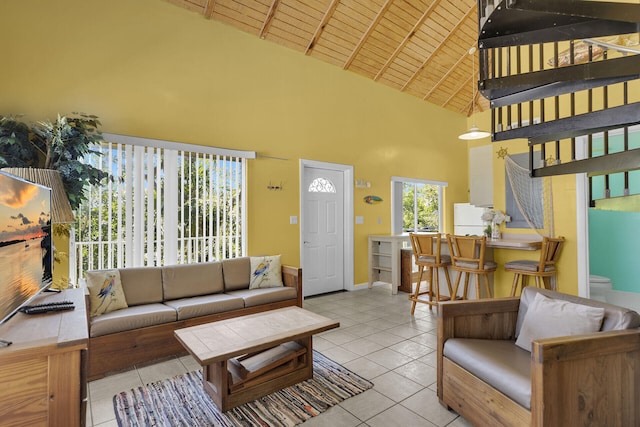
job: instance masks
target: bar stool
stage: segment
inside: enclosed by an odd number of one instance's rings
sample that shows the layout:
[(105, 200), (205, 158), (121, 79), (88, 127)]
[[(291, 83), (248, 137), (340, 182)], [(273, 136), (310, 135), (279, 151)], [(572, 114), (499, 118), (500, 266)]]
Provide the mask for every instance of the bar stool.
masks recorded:
[(516, 296), (518, 281), (521, 278), (521, 291), (528, 283), (529, 276), (535, 277), (535, 283), (538, 288), (555, 289), (555, 282), (553, 287), (550, 278), (555, 278), (557, 273), (556, 264), (559, 258), (565, 238), (560, 236), (556, 238), (543, 237), (540, 256), (540, 260), (516, 260), (505, 263), (505, 271), (514, 273), (514, 278), (511, 292), (511, 296)]
[[(451, 264), (451, 258), (447, 255), (441, 255), (441, 235), (438, 233), (410, 233), (410, 239), (416, 264), (419, 268), (419, 274), (415, 292), (409, 295), (408, 299), (413, 302), (411, 309), (412, 316), (415, 311), (416, 303), (419, 302), (428, 304), (430, 309), (440, 301), (450, 300), (449, 296), (440, 294), (438, 269), (443, 267), (448, 288), (449, 295), (453, 295), (450, 279), (447, 266)], [(421, 292), (420, 290), (423, 274), (425, 269), (429, 269), (427, 278), (429, 285), (429, 290)], [(428, 299), (421, 299), (420, 295), (428, 295)]]
[(480, 277), (482, 277), (486, 292), (490, 299), (492, 296), (488, 275), (496, 270), (497, 264), (493, 261), (489, 261), (485, 260), (486, 245), (486, 236), (461, 236), (448, 234), (447, 239), (452, 260), (452, 269), (458, 272), (454, 288), (453, 295), (457, 295), (459, 284), (462, 276), (465, 275), (462, 299), (468, 299), (468, 289), (469, 279), (472, 274), (476, 277), (476, 298), (480, 300)]

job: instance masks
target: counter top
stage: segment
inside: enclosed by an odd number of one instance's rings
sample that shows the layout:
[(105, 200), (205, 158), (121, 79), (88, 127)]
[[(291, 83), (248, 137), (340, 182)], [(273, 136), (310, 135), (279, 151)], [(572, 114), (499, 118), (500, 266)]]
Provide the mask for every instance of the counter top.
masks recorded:
[(491, 248), (498, 249), (505, 249), (528, 250), (532, 251), (541, 249), (542, 245), (542, 241), (540, 240), (528, 239), (520, 237), (509, 238), (505, 236), (505, 238), (495, 240), (487, 239), (486, 246)]

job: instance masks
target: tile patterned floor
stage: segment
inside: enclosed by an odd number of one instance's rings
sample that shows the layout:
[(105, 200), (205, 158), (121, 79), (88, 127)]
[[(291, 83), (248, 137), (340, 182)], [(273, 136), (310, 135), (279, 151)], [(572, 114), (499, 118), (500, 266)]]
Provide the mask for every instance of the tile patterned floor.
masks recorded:
[[(386, 427), (442, 426), (463, 427), (471, 425), (453, 412), (446, 410), (439, 404), (436, 393), (436, 315), (423, 304), (418, 305), (415, 316), (410, 316), (410, 304), (405, 293), (391, 295), (389, 289), (378, 287), (369, 290), (339, 293), (305, 299), (305, 308), (339, 321), (340, 328), (314, 336), (314, 348), (323, 354), (373, 382), (375, 387), (346, 401), (307, 421), (303, 426)], [(198, 369), (197, 363), (189, 355), (117, 374), (89, 383), (89, 404), (87, 412), (87, 426), (117, 426), (111, 397), (118, 392)]]

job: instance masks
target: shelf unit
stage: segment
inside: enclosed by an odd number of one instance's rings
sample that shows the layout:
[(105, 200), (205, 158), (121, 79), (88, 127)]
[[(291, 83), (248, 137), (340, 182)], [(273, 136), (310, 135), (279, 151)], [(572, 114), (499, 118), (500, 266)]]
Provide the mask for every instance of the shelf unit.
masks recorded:
[(409, 246), (409, 235), (371, 235), (368, 237), (369, 269), (369, 279), (368, 284), (369, 288), (373, 287), (376, 282), (386, 283), (391, 285), (392, 294), (397, 294), (398, 288), (401, 282), (401, 249)]

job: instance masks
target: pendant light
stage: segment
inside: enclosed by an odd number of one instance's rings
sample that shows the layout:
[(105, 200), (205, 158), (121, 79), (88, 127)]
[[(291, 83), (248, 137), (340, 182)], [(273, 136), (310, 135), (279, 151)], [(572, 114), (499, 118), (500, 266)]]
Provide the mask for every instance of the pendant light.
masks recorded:
[[(471, 128), (466, 132), (458, 136), (458, 138), (464, 140), (475, 140), (485, 138), (490, 136), (492, 134), (489, 132), (483, 131), (478, 128), (474, 123)], [(471, 47), (468, 53), (471, 55), (472, 65), (472, 77), (471, 81), (472, 87), (472, 117), (475, 113), (475, 91), (476, 87), (475, 80), (475, 61), (474, 56), (476, 49), (475, 47)]]

